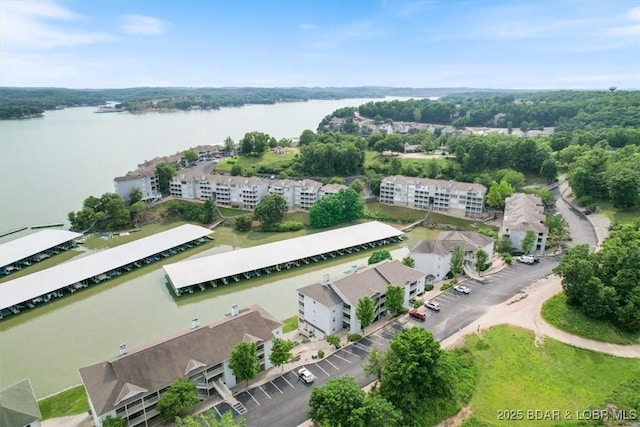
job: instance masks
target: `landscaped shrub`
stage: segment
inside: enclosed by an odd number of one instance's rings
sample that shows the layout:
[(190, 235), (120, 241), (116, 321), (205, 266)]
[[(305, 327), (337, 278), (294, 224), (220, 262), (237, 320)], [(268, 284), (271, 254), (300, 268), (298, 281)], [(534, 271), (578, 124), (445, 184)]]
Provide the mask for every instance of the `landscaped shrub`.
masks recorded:
[(355, 333), (356, 334), (350, 334), (348, 337), (349, 341), (353, 342), (356, 341), (360, 340), (363, 337), (359, 334)]
[(322, 359), (324, 357), (325, 353), (323, 350), (318, 350), (318, 351), (317, 355), (319, 359)]
[(330, 335), (326, 337), (326, 341), (331, 345), (332, 345), (337, 349), (341, 348), (340, 347), (340, 338), (334, 335)]
[(430, 291), (434, 289), (434, 285), (432, 284), (428, 284), (426, 285), (425, 286), (425, 291)]
[(513, 258), (511, 254), (503, 254), (502, 256), (505, 263), (507, 264), (511, 264), (513, 260)]
[(448, 289), (457, 284), (458, 284), (458, 280), (457, 279), (453, 279), (453, 280), (443, 284), (440, 289), (442, 291), (444, 291)]
[(415, 300), (411, 303), (413, 304), (413, 308), (419, 308), (422, 304), (422, 302), (418, 300)]
[(588, 206), (588, 205), (593, 203), (593, 197), (588, 195), (584, 195), (582, 196), (577, 198), (577, 201), (580, 206)]
[(297, 231), (305, 228), (305, 224), (301, 222), (297, 221), (284, 221), (279, 223), (278, 223), (273, 226), (274, 230), (272, 231), (284, 232)]

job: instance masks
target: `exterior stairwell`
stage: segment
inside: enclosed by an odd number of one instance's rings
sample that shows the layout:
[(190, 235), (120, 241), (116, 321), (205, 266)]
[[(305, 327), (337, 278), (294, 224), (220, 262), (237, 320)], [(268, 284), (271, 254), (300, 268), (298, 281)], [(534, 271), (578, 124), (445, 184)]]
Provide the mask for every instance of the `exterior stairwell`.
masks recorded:
[(219, 378), (218, 382), (213, 382), (214, 387), (216, 390), (225, 401), (228, 404), (240, 415), (242, 415), (248, 412), (246, 408), (243, 404), (233, 397), (232, 393), (223, 381)]

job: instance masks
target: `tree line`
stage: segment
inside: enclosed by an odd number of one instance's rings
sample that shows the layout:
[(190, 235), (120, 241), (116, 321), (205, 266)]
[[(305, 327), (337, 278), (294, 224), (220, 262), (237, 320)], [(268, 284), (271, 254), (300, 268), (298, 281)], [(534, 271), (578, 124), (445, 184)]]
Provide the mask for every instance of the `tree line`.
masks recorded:
[(507, 128), (535, 129), (553, 126), (559, 130), (592, 129), (607, 127), (640, 127), (640, 92), (634, 91), (612, 93), (605, 91), (555, 91), (518, 95), (510, 94), (487, 97), (477, 97), (470, 94), (458, 94), (447, 96), (437, 100), (425, 99), (413, 99), (405, 101), (392, 101), (370, 102), (358, 107), (360, 115), (371, 118), (378, 116), (384, 120), (417, 122), (446, 125)]

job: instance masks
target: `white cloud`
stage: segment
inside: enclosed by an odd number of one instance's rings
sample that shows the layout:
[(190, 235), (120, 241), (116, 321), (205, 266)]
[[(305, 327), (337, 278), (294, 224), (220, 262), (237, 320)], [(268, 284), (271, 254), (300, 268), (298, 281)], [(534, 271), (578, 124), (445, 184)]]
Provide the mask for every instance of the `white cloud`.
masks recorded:
[(53, 2), (1, 2), (2, 7), (0, 15), (0, 36), (2, 40), (4, 52), (13, 50), (25, 51), (48, 50), (64, 47), (93, 44), (112, 40), (114, 36), (103, 32), (95, 32), (69, 28), (71, 22), (81, 21), (82, 17)]
[(298, 25), (298, 28), (302, 30), (312, 30), (317, 28), (316, 25), (309, 23), (302, 23)]
[(626, 22), (621, 25), (617, 26), (613, 26), (610, 28), (604, 28), (601, 32), (602, 34), (612, 36), (627, 37), (640, 36), (640, 5), (627, 11), (624, 18), (625, 21), (631, 21), (631, 23)]
[(125, 32), (131, 34), (138, 34), (150, 36), (159, 35), (165, 33), (169, 25), (168, 23), (154, 17), (139, 15), (124, 15), (123, 20), (122, 27)]

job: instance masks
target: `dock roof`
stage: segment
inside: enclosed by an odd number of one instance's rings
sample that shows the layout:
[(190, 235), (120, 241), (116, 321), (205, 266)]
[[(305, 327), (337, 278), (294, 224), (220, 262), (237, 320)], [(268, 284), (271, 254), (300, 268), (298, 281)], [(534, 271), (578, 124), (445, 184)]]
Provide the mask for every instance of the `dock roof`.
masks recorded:
[(380, 240), (401, 236), (403, 232), (389, 225), (375, 221), (281, 241), (190, 260), (164, 265), (165, 273), (176, 290), (206, 282), (294, 261)]
[(186, 224), (163, 232), (71, 261), (0, 284), (0, 309), (4, 309), (21, 303), (82, 281), (186, 243), (193, 241), (211, 234), (212, 230), (199, 226)]
[(64, 243), (82, 236), (82, 234), (65, 230), (42, 230), (35, 233), (1, 244), (0, 245), (0, 267), (6, 266)]

